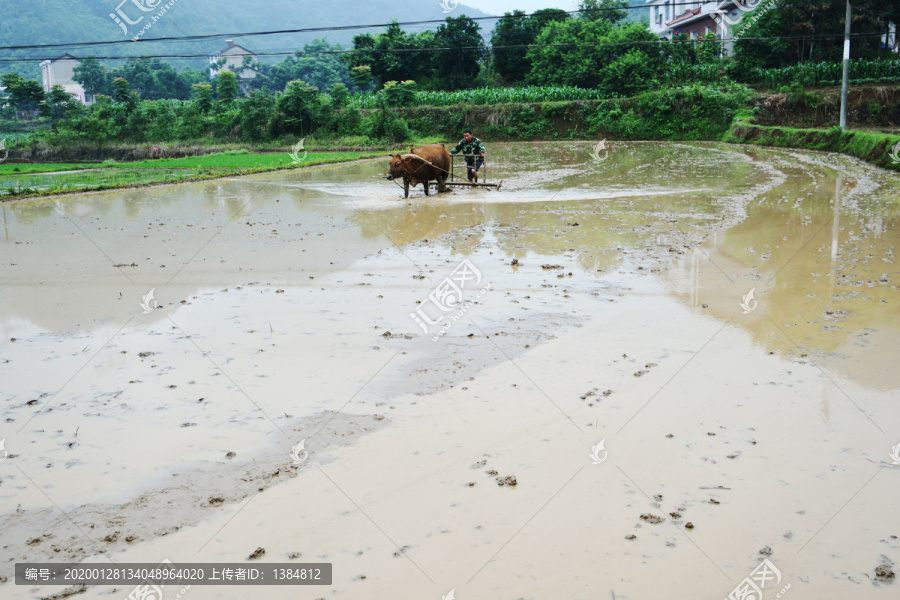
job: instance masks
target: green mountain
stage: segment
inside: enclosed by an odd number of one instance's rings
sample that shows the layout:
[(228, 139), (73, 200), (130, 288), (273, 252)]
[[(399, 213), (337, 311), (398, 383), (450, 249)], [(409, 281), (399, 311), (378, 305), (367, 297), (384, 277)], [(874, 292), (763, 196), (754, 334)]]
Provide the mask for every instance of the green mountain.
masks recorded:
[[(219, 0), (27, 0), (0, 0), (0, 47), (106, 41), (123, 41), (117, 45), (19, 50), (0, 50), (0, 72), (17, 71), (29, 78), (39, 78), (39, 62), (68, 52), (76, 56), (121, 57), (152, 55), (167, 55), (164, 60), (177, 67), (188, 66), (198, 69), (209, 65), (205, 56), (224, 48), (226, 38), (260, 54), (261, 61), (277, 62), (289, 54), (316, 38), (326, 38), (331, 43), (340, 43), (347, 49), (356, 33), (379, 32), (384, 29), (349, 29), (316, 33), (243, 36), (236, 34), (263, 31), (376, 24), (384, 24), (393, 19), (401, 22), (443, 19), (448, 16), (487, 16), (483, 12), (461, 4), (449, 14), (444, 14), (438, 0)], [(154, 38), (214, 34), (230, 34), (194, 42), (145, 42)], [(139, 44), (129, 41), (163, 9), (163, 14), (143, 35)], [(142, 20), (133, 26), (117, 15), (127, 29), (127, 33), (109, 16), (118, 10), (130, 21)], [(488, 32), (494, 27), (494, 21), (482, 21), (482, 28)], [(110, 67), (118, 66), (122, 61), (103, 59), (103, 63)], [(408, 30), (435, 28), (437, 24), (407, 27)]]
[(640, 22), (642, 20), (649, 21), (650, 9), (647, 5), (646, 0), (628, 0), (626, 4), (630, 7), (641, 7), (639, 8), (628, 11), (628, 21)]

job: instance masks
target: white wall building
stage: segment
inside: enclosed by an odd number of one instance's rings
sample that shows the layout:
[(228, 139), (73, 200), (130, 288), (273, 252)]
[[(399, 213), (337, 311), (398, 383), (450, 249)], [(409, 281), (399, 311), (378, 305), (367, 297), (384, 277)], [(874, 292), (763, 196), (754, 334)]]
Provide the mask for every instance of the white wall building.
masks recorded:
[(65, 91), (78, 98), (84, 104), (93, 104), (93, 98), (91, 94), (87, 94), (82, 86), (74, 80), (74, 69), (81, 64), (80, 60), (69, 54), (64, 54), (57, 58), (41, 62), (40, 66), (43, 91), (48, 94), (54, 85), (62, 85)]
[[(218, 74), (220, 69), (233, 72), (237, 75), (242, 93), (246, 93), (247, 83), (252, 79), (256, 77), (258, 73), (257, 58), (253, 52), (239, 45), (234, 44), (233, 40), (226, 40), (226, 46), (221, 50), (215, 53), (209, 55), (210, 65), (210, 77), (215, 78)], [(253, 59), (252, 66), (245, 68), (243, 64), (245, 55)], [(222, 59), (226, 59), (225, 64), (221, 68), (217, 63)]]
[[(687, 34), (692, 40), (713, 32), (722, 43), (722, 49), (725, 55), (730, 54), (733, 46), (732, 39), (733, 33), (731, 25), (739, 21), (745, 14), (733, 0), (706, 1), (702, 0), (647, 0), (650, 10), (650, 30), (662, 39), (671, 40), (674, 36), (682, 33)], [(725, 26), (722, 26), (723, 14)]]
[(894, 52), (898, 52), (898, 47), (897, 24), (891, 22), (888, 25), (889, 34), (882, 36), (882, 45)]

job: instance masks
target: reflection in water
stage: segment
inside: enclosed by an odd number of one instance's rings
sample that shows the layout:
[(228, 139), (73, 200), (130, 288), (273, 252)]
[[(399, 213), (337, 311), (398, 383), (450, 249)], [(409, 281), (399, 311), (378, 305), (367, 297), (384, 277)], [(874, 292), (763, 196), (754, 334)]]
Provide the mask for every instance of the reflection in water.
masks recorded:
[[(708, 312), (748, 330), (765, 350), (816, 360), (820, 365), (831, 362), (822, 353), (841, 359), (839, 371), (881, 389), (897, 388), (900, 383), (889, 357), (900, 355), (900, 316), (897, 283), (900, 277), (894, 255), (900, 236), (897, 227), (898, 208), (892, 197), (897, 187), (896, 178), (884, 173), (875, 173), (847, 161), (845, 175), (828, 168), (778, 164), (778, 168), (789, 176), (784, 183), (763, 194), (749, 206), (747, 219), (710, 239), (693, 253), (679, 259), (668, 276), (672, 290), (695, 307), (705, 303)], [(752, 314), (743, 315), (739, 309), (740, 298), (754, 287), (760, 304)], [(823, 391), (822, 418), (829, 418), (828, 398)], [(873, 342), (885, 352), (871, 353)], [(867, 190), (861, 199), (859, 188)]]
[[(572, 169), (584, 148), (572, 143), (540, 149), (508, 147), (499, 152), (499, 178), (512, 180), (500, 194), (469, 190), (395, 205), (370, 207), (353, 218), (366, 236), (376, 237), (386, 231), (398, 246), (440, 236), (460, 250), (481, 245), (489, 227), (492, 242), (508, 257), (573, 255), (586, 271), (632, 268), (659, 249), (677, 256), (667, 280), (673, 293), (725, 320), (740, 314), (740, 298), (755, 288), (760, 309), (736, 322), (768, 350), (797, 355), (815, 351), (860, 356), (860, 333), (875, 337), (884, 329), (894, 341), (899, 322), (897, 283), (900, 279), (895, 260), (898, 178), (841, 157), (813, 155), (797, 161), (798, 153), (714, 145), (658, 144), (622, 144), (616, 160), (597, 165), (582, 160), (582, 169)], [(753, 190), (740, 221), (730, 219), (748, 190)], [(707, 237), (700, 248), (685, 249), (683, 242)], [(884, 363), (884, 386), (898, 383)], [(889, 343), (889, 355), (900, 355), (898, 343)], [(527, 174), (517, 179), (512, 164)], [(521, 184), (529, 178), (532, 188)]]
[[(301, 280), (304, 269), (341, 270), (375, 249), (422, 243), (445, 244), (463, 256), (485, 246), (509, 260), (572, 259), (586, 272), (612, 278), (618, 269), (658, 271), (660, 257), (668, 267), (666, 288), (684, 302), (711, 315), (746, 329), (766, 350), (795, 354), (825, 352), (853, 358), (877, 342), (883, 357), (899, 355), (896, 258), (899, 178), (841, 157), (715, 144), (655, 143), (613, 143), (607, 162), (592, 162), (590, 143), (538, 143), (492, 145), (490, 179), (504, 181), (503, 192), (461, 189), (425, 198), (419, 189), (406, 201), (396, 187), (380, 179), (386, 160), (187, 185), (14, 203), (3, 207), (5, 252), (1, 267), (7, 286), (57, 284), (63, 296), (75, 280), (88, 287), (78, 297), (95, 308), (88, 321), (104, 320), (116, 311), (107, 288), (124, 280), (108, 263), (137, 264), (124, 273), (150, 289), (206, 248), (185, 276), (184, 297), (206, 286), (223, 287), (243, 282), (255, 270)], [(4, 318), (14, 315), (53, 328), (66, 328), (51, 299), (44, 305), (30, 294), (8, 287), (0, 295)], [(743, 316), (738, 303), (753, 288), (760, 305), (754, 312)], [(858, 359), (857, 373), (874, 369), (871, 362)], [(103, 298), (91, 296), (103, 287)]]

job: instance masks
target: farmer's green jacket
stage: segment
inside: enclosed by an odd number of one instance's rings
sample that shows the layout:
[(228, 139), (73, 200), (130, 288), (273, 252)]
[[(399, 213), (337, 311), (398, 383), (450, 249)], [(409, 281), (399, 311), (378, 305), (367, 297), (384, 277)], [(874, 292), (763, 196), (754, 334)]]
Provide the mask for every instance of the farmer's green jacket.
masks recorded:
[[(473, 136), (471, 142), (466, 142), (465, 138), (461, 139), (459, 143), (454, 148), (450, 150), (450, 154), (456, 154), (460, 152), (465, 155), (477, 155), (486, 152), (485, 146), (481, 140)], [(470, 157), (466, 157), (465, 160), (468, 166), (473, 166), (475, 158)]]

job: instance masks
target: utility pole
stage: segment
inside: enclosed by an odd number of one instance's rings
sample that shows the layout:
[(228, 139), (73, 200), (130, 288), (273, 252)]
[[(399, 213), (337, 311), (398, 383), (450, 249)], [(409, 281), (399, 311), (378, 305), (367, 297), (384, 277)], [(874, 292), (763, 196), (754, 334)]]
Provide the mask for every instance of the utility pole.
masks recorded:
[(840, 120), (840, 129), (845, 131), (847, 122), (848, 86), (850, 58), (850, 42), (851, 20), (851, 11), (850, 0), (846, 0), (846, 10), (843, 57), (843, 67)]

